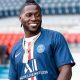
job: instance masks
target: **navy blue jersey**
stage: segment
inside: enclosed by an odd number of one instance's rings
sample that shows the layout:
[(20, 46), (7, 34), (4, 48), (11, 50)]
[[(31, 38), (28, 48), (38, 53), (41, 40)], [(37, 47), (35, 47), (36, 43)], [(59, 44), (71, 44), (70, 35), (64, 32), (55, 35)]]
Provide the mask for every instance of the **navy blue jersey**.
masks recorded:
[(24, 50), (22, 46), (23, 38), (13, 47), (10, 57), (10, 63), (9, 76), (10, 80), (27, 80), (32, 77), (36, 76), (37, 80), (57, 80), (57, 78), (59, 74), (58, 68), (64, 65), (69, 64), (72, 66), (75, 64), (70, 52), (68, 47), (67, 43), (62, 35), (63, 34), (61, 34), (58, 32), (50, 30), (45, 29), (41, 29), (41, 34), (37, 40), (34, 45), (33, 56), (34, 56), (32, 60), (31, 58), (28, 62), (29, 63), (23, 63), (22, 59), (23, 59)]

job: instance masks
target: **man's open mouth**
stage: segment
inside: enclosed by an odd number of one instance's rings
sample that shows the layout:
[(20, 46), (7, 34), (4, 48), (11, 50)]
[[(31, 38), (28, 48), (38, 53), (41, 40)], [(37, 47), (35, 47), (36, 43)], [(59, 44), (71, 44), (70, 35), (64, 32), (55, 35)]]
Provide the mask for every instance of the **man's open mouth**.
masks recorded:
[(33, 23), (31, 23), (30, 26), (37, 26), (37, 24)]

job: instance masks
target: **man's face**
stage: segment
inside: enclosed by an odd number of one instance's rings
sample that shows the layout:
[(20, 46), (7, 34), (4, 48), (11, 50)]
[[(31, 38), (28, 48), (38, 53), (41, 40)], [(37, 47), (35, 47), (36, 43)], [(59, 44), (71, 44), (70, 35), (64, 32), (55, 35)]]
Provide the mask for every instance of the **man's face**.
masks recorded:
[(21, 13), (20, 18), (21, 24), (23, 25), (24, 31), (33, 32), (34, 32), (38, 31), (41, 27), (42, 18), (41, 13), (39, 9), (36, 5), (28, 5), (24, 7)]

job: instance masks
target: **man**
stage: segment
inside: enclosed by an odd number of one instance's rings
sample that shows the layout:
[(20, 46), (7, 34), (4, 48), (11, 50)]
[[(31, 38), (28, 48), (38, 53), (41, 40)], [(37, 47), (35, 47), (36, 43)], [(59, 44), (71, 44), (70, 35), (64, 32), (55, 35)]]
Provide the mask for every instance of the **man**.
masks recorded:
[(27, 0), (25, 4), (23, 6), (21, 10), (20, 17), (21, 24), (24, 30), (25, 34), (25, 36), (13, 47), (12, 52), (10, 58), (10, 65), (9, 76), (10, 80), (69, 80), (71, 79), (72, 71), (72, 66), (75, 64), (72, 57), (67, 44), (63, 36), (58, 32), (41, 28), (42, 18), (41, 9), (39, 5), (33, 0)]

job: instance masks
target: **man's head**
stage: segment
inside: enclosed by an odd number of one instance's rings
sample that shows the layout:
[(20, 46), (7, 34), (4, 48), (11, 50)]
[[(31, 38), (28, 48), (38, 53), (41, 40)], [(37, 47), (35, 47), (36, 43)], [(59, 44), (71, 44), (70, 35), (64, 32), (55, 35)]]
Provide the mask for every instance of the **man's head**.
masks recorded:
[(40, 6), (33, 0), (27, 0), (23, 6), (21, 10), (20, 16), (20, 20), (25, 32), (29, 32), (34, 33), (39, 32), (39, 31), (41, 28), (42, 19), (41, 10)]

